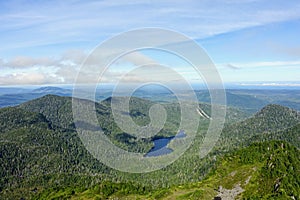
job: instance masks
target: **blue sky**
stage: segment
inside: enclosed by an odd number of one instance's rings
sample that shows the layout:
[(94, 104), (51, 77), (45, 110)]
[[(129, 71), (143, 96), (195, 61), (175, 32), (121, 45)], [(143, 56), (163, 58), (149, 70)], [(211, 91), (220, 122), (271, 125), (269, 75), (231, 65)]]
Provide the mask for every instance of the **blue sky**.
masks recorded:
[[(156, 27), (169, 29), (180, 32), (193, 39), (203, 47), (216, 65), (224, 82), (298, 82), (300, 75), (300, 1), (236, 0), (195, 0), (179, 1), (175, 0), (159, 1), (140, 1), (134, 0), (120, 1), (32, 1), (28, 0), (18, 1), (11, 1), (0, 1), (0, 36), (1, 40), (0, 53), (0, 85), (61, 84), (72, 84), (83, 60), (99, 43), (117, 34), (133, 29), (147, 27)], [(167, 64), (178, 67), (187, 79), (196, 80), (197, 76), (182, 62), (158, 52), (143, 54), (143, 59), (155, 60), (160, 63)], [(119, 70), (112, 70), (106, 80), (114, 79), (113, 76), (120, 76)], [(128, 63), (124, 63), (124, 68), (129, 70)]]

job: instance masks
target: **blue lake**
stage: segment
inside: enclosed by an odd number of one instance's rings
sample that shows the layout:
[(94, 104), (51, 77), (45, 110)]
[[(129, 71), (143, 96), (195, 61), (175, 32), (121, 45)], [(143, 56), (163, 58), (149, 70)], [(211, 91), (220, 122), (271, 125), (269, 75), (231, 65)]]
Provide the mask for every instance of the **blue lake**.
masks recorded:
[(159, 156), (171, 153), (173, 151), (172, 149), (167, 147), (167, 146), (172, 139), (177, 138), (182, 138), (186, 136), (183, 130), (181, 130), (173, 137), (161, 138), (153, 140), (154, 144), (154, 146), (149, 152), (145, 154), (145, 157)]

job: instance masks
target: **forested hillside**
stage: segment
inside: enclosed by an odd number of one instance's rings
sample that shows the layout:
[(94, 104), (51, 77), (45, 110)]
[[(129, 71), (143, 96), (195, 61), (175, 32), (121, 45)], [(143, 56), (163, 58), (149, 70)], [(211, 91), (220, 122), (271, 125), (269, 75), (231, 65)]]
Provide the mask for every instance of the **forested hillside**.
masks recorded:
[[(292, 134), (286, 132), (296, 126), (300, 124), (300, 114), (299, 112), (289, 108), (274, 104), (270, 104), (265, 107), (251, 117), (243, 121), (232, 124), (226, 125), (223, 130), (221, 137), (217, 146), (226, 151), (233, 148), (251, 144), (251, 141), (263, 141), (269, 139), (279, 139), (292, 142), (294, 144), (299, 147), (299, 137), (296, 136), (300, 133), (296, 132)], [(257, 138), (257, 140), (254, 139)]]
[(218, 161), (204, 180), (200, 182), (172, 187), (167, 189), (148, 189), (140, 185), (132, 183), (119, 183), (105, 182), (95, 185), (87, 190), (83, 190), (78, 188), (66, 188), (58, 190), (49, 190), (37, 196), (37, 198), (45, 198), (49, 199), (58, 198), (83, 199), (154, 199), (197, 199), (202, 200), (213, 199), (219, 197), (226, 200), (233, 199), (260, 199), (264, 200), (289, 199), (300, 199), (300, 192), (299, 188), (300, 184), (300, 151), (296, 148), (288, 143), (280, 141), (271, 141), (260, 143), (254, 143), (248, 147), (225, 155), (220, 157)]
[[(299, 113), (288, 108), (276, 105), (268, 105), (251, 118), (241, 121), (244, 117), (243, 113), (235, 109), (229, 109), (227, 117), (227, 123), (220, 139), (220, 143), (216, 147), (205, 159), (199, 159), (199, 148), (205, 135), (210, 119), (204, 118), (199, 115), (200, 121), (198, 132), (192, 145), (180, 158), (170, 165), (158, 171), (142, 174), (134, 174), (119, 172), (104, 165), (92, 157), (82, 144), (74, 128), (71, 105), (71, 98), (49, 95), (23, 104), (19, 106), (0, 109), (0, 199), (14, 199), (39, 197), (44, 199), (54, 195), (72, 196), (89, 194), (99, 196), (103, 198), (113, 195), (140, 195), (155, 198), (163, 197), (172, 192), (169, 188), (179, 190), (178, 184), (185, 188), (194, 187), (193, 182), (198, 188), (198, 183), (205, 178), (215, 164), (224, 154), (238, 149), (242, 146), (247, 146), (254, 142), (266, 141), (275, 139), (287, 141), (299, 147)], [(141, 140), (121, 131), (113, 121), (110, 106), (111, 98), (95, 104), (100, 126), (104, 129), (106, 135), (117, 145), (130, 151), (147, 152), (153, 145), (152, 138)], [(148, 111), (153, 102), (137, 98), (131, 98), (130, 115), (136, 123), (143, 125), (149, 123), (149, 116)], [(159, 134), (160, 137), (165, 136), (175, 135), (178, 122), (179, 108), (177, 103), (164, 103), (169, 116), (166, 126)], [(206, 104), (199, 104), (200, 108), (209, 115), (210, 106)], [(204, 192), (196, 191), (195, 195), (200, 195)], [(284, 142), (284, 146), (290, 148), (289, 144)], [(195, 189), (187, 189), (191, 192)], [(240, 170), (245, 169), (242, 165)]]

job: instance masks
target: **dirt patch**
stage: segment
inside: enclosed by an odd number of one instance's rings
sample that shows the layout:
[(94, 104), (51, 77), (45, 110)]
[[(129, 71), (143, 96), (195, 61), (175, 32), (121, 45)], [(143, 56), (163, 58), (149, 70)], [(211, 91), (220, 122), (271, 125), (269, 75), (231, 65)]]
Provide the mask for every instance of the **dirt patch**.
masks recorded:
[(245, 190), (239, 185), (241, 184), (238, 184), (236, 185), (231, 189), (227, 189), (220, 187), (219, 188), (218, 192), (218, 197), (221, 197), (222, 200), (231, 200), (236, 199), (234, 198)]

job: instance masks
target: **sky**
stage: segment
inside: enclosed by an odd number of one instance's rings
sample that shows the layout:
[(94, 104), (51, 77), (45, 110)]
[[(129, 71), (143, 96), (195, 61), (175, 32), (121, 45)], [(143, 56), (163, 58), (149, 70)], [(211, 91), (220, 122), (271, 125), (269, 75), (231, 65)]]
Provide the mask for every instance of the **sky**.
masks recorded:
[[(185, 35), (198, 43), (204, 50), (216, 66), (224, 83), (257, 84), (264, 84), (294, 86), (300, 83), (300, 1), (268, 0), (188, 0), (184, 1), (170, 0), (161, 1), (157, 0), (147, 0), (143, 1), (133, 0), (90, 1), (56, 0), (49, 1), (35, 0), (12, 0), (10, 1), (0, 1), (0, 86), (23, 85), (38, 85), (73, 84), (83, 62), (95, 48), (105, 41), (119, 34), (130, 30), (148, 27), (154, 27), (172, 30)], [(112, 65), (102, 81), (107, 82), (113, 82), (122, 78), (124, 74), (133, 69), (137, 64), (151, 62), (171, 66), (181, 74), (187, 80), (193, 82), (202, 81), (199, 76), (187, 62), (161, 51), (136, 51)], [(132, 76), (127, 76), (127, 81), (142, 81)]]

